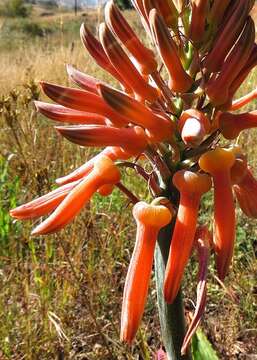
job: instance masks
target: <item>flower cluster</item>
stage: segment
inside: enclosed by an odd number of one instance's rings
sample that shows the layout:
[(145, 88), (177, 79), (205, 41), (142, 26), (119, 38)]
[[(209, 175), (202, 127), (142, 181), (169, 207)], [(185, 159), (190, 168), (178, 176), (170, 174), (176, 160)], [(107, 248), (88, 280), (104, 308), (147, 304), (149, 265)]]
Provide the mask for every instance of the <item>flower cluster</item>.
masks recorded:
[[(199, 253), (199, 279), (195, 313), (186, 335), (182, 349), (184, 354), (205, 308), (207, 265), (211, 249), (215, 252), (218, 276), (223, 281), (230, 267), (235, 239), (235, 195), (242, 210), (248, 216), (257, 218), (257, 181), (254, 177), (241, 148), (233, 143), (228, 144), (225, 140), (235, 140), (243, 130), (257, 126), (257, 112), (233, 113), (257, 96), (256, 89), (241, 99), (233, 100), (236, 91), (257, 63), (257, 51), (254, 22), (249, 14), (254, 4), (254, 0), (190, 0), (132, 0), (133, 4), (141, 19), (147, 35), (154, 46), (154, 50), (147, 48), (135, 33), (115, 4), (109, 0), (105, 7), (105, 22), (99, 26), (99, 38), (95, 37), (83, 23), (81, 30), (81, 38), (85, 47), (97, 64), (114, 77), (120, 85), (119, 90), (68, 65), (67, 70), (69, 77), (80, 88), (72, 88), (41, 82), (44, 93), (57, 104), (34, 102), (38, 111), (53, 120), (71, 125), (54, 127), (58, 132), (68, 140), (81, 146), (94, 147), (105, 147), (99, 154), (68, 175), (56, 180), (59, 187), (50, 193), (12, 210), (10, 215), (18, 219), (33, 219), (52, 213), (32, 231), (32, 235), (47, 234), (58, 231), (71, 222), (81, 209), (97, 191), (103, 196), (111, 194), (114, 187), (118, 187), (134, 204), (133, 213), (137, 226), (136, 240), (125, 284), (121, 320), (121, 340), (131, 343), (139, 326), (146, 300), (153, 262), (155, 247), (160, 229), (174, 221), (174, 228), (171, 234), (169, 255), (166, 267), (163, 292), (166, 303), (173, 303), (178, 293), (185, 268), (193, 248)], [(135, 169), (137, 174), (144, 178), (154, 199), (149, 205), (138, 198), (122, 184), (120, 167), (129, 167)], [(202, 196), (212, 188), (214, 189), (214, 215), (213, 238), (206, 225), (198, 225), (198, 213)], [(142, 163), (148, 161), (153, 171), (147, 172)]]

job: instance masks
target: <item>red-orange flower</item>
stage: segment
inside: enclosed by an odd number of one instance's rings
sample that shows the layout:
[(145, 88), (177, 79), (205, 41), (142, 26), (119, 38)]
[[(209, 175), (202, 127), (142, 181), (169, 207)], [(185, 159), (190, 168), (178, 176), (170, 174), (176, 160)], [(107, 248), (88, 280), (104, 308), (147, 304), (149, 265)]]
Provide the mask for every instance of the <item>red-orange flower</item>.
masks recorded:
[(133, 215), (137, 224), (137, 230), (136, 241), (125, 283), (122, 308), (121, 325), (121, 339), (127, 342), (131, 343), (136, 334), (140, 321), (142, 317), (147, 295), (150, 279), (154, 254), (155, 245), (157, 240), (158, 233), (160, 229), (170, 223), (172, 215), (168, 208), (162, 205), (149, 205), (143, 202), (138, 202), (133, 209)]
[[(71, 65), (67, 66), (68, 77), (79, 89), (41, 82), (41, 86), (45, 94), (56, 103), (34, 102), (39, 113), (63, 124), (55, 127), (59, 134), (70, 141), (81, 146), (101, 148), (99, 153), (69, 174), (57, 179), (58, 188), (10, 211), (11, 216), (18, 219), (32, 219), (53, 213), (33, 230), (33, 234), (46, 234), (58, 231), (71, 222), (96, 192), (105, 197), (110, 195), (116, 186), (134, 205), (133, 215), (137, 223), (137, 233), (135, 247), (129, 267), (124, 290), (121, 325), (121, 339), (131, 343), (139, 326), (146, 300), (157, 239), (156, 264), (160, 265), (156, 272), (160, 309), (171, 309), (165, 302), (175, 304), (185, 268), (196, 241), (199, 255), (199, 280), (196, 310), (184, 340), (179, 342), (184, 353), (203, 313), (206, 299), (207, 260), (210, 254), (209, 243), (212, 237), (206, 227), (197, 228), (198, 210), (201, 204), (201, 196), (214, 185), (214, 214), (213, 229), (217, 268), (220, 279), (224, 280), (231, 262), (235, 238), (235, 214), (234, 194), (245, 214), (250, 217), (257, 217), (257, 182), (247, 164), (246, 157), (238, 147), (229, 145), (226, 140), (235, 139), (242, 130), (257, 127), (256, 112), (233, 113), (257, 97), (256, 89), (240, 99), (234, 100), (234, 94), (250, 72), (257, 64), (257, 46), (255, 42), (254, 23), (249, 13), (254, 4), (253, 0), (219, 1), (194, 0), (190, 1), (156, 0), (131, 0), (155, 49), (151, 49), (137, 35), (113, 1), (108, 2), (105, 9), (105, 23), (100, 24), (98, 38), (83, 24), (81, 28), (81, 39), (86, 49), (97, 64), (115, 78), (117, 87), (113, 87), (98, 79), (84, 73)], [(120, 168), (129, 168), (144, 180), (152, 198), (161, 196), (160, 205), (153, 202), (149, 205), (142, 201), (142, 192), (135, 187), (132, 193), (129, 180), (126, 187), (122, 181)], [(172, 332), (169, 328), (165, 337), (167, 358), (171, 358), (173, 340), (169, 337)], [(161, 315), (162, 329), (168, 329), (171, 322), (166, 311)], [(173, 223), (166, 227), (171, 220), (170, 209), (176, 209), (176, 217)], [(175, 349), (176, 355), (180, 358), (180, 350)], [(221, 139), (223, 146), (218, 145)]]

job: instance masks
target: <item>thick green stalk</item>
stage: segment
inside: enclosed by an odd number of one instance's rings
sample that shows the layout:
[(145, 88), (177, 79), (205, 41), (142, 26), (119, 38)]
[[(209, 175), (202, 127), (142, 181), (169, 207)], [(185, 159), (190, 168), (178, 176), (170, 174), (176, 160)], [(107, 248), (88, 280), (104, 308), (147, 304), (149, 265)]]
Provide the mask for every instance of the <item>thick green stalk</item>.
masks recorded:
[(162, 338), (166, 351), (169, 360), (190, 360), (191, 356), (189, 354), (182, 357), (180, 353), (185, 333), (185, 323), (183, 303), (181, 291), (179, 293), (173, 304), (167, 304), (164, 299), (163, 294), (163, 283), (166, 265), (168, 257), (171, 237), (172, 232), (174, 227), (174, 223), (161, 230), (159, 235), (155, 253), (155, 274), (157, 293), (158, 306), (161, 329)]

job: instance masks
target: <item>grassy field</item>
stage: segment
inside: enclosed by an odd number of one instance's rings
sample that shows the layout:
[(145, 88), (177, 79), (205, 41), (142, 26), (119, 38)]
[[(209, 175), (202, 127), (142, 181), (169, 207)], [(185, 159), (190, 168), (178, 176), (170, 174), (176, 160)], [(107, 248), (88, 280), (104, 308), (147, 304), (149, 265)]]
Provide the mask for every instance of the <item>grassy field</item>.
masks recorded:
[[(81, 164), (94, 153), (69, 143), (56, 134), (51, 123), (35, 112), (32, 99), (43, 99), (37, 83), (41, 79), (65, 85), (69, 84), (65, 71), (65, 63), (72, 63), (82, 70), (101, 79), (110, 80), (93, 62), (79, 42), (79, 27), (83, 20), (93, 30), (102, 19), (102, 13), (92, 10), (79, 14), (76, 18), (71, 13), (45, 14), (41, 16), (44, 9), (36, 8), (30, 19), (0, 19), (0, 66), (1, 70), (0, 87), (0, 262), (0, 359), (43, 359), (151, 359), (161, 344), (156, 303), (156, 292), (152, 284), (146, 312), (136, 341), (132, 348), (127, 347), (119, 342), (119, 323), (123, 285), (134, 241), (135, 227), (131, 215), (131, 207), (117, 190), (108, 198), (95, 197), (73, 224), (58, 234), (45, 237), (30, 237), (32, 222), (21, 223), (11, 220), (8, 214), (8, 210), (52, 189), (55, 179)], [(253, 359), (257, 353), (256, 340), (256, 284), (257, 270), (256, 261), (257, 243), (256, 238), (257, 232), (256, 221), (250, 221), (238, 210), (237, 240), (233, 268), (223, 287), (218, 283), (212, 262), (209, 275), (208, 302), (202, 327), (221, 359)], [(195, 279), (196, 270), (193, 261), (189, 265), (184, 284), (186, 309), (192, 312), (195, 296)], [(240, 141), (249, 154), (249, 161), (254, 168), (257, 164), (256, 131), (241, 135)], [(131, 176), (126, 176), (128, 184), (142, 199), (147, 193), (145, 187)], [(211, 195), (206, 198), (202, 211), (202, 219), (209, 222), (212, 216)], [(256, 71), (248, 79), (240, 93), (245, 93), (256, 86)], [(133, 12), (127, 12), (127, 16), (140, 35), (142, 31)], [(256, 103), (250, 106), (256, 109)]]

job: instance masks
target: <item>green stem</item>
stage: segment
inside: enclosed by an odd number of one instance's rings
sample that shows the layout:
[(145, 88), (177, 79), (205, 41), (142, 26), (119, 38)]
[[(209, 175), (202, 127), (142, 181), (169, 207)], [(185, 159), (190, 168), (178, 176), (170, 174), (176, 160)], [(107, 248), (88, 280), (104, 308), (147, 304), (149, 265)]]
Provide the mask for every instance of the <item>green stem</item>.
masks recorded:
[(181, 291), (179, 293), (173, 304), (167, 304), (164, 299), (163, 294), (163, 283), (166, 265), (168, 257), (171, 237), (174, 225), (174, 223), (161, 230), (159, 235), (155, 253), (155, 273), (157, 292), (158, 308), (161, 328), (162, 338), (167, 354), (168, 360), (190, 360), (191, 358), (190, 353), (182, 357), (180, 353), (185, 333), (185, 323), (183, 301)]

